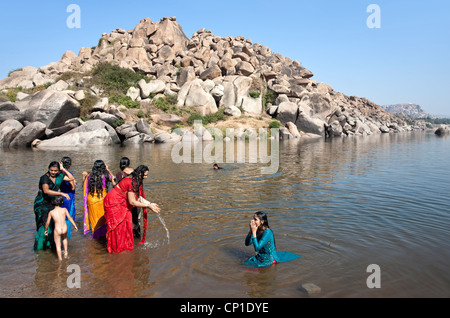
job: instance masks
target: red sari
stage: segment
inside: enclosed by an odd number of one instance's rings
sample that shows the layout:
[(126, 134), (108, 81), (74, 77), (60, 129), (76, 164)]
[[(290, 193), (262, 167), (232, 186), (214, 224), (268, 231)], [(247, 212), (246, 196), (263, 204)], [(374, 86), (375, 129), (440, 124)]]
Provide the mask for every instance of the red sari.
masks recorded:
[[(107, 237), (107, 249), (109, 253), (119, 253), (125, 250), (133, 250), (134, 246), (133, 226), (132, 217), (132, 212), (133, 206), (128, 201), (128, 192), (133, 192), (132, 185), (132, 181), (131, 177), (126, 177), (119, 182), (118, 186), (114, 187), (106, 196), (104, 199), (105, 216), (107, 228), (106, 239)], [(147, 223), (147, 213), (146, 208), (143, 208), (144, 224), (144, 231), (142, 241), (138, 244), (142, 244), (145, 242)], [(139, 195), (145, 198), (144, 190), (142, 184), (141, 185), (139, 191)]]

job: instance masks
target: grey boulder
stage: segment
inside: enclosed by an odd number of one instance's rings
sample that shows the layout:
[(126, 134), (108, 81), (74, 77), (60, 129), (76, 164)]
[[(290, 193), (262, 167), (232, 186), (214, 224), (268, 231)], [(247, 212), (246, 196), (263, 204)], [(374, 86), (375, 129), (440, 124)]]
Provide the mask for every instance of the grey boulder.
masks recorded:
[(30, 147), (32, 142), (36, 139), (41, 138), (45, 133), (46, 125), (40, 122), (32, 122), (23, 128), (12, 141), (9, 146), (11, 148)]

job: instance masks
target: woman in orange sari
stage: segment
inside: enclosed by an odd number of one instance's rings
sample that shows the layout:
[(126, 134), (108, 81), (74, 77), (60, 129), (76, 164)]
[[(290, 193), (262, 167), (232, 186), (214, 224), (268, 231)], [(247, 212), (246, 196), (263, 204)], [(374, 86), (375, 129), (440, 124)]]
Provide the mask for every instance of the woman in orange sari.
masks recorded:
[[(132, 173), (120, 181), (118, 185), (111, 190), (105, 197), (104, 202), (105, 215), (107, 230), (106, 234), (107, 242), (107, 249), (109, 253), (119, 253), (125, 250), (134, 250), (133, 224), (132, 219), (132, 211), (133, 207), (139, 207), (143, 208), (144, 229), (143, 237), (139, 244), (145, 244), (147, 224), (147, 207), (156, 213), (160, 212), (159, 206), (155, 203), (151, 203), (145, 200), (145, 195), (142, 181), (148, 177), (149, 170), (147, 166), (140, 165)], [(141, 196), (144, 200), (140, 199)]]
[(85, 211), (84, 218), (84, 232), (85, 236), (91, 229), (93, 238), (99, 238), (105, 236), (106, 232), (106, 226), (105, 222), (103, 201), (107, 194), (108, 188), (111, 182), (114, 186), (115, 185), (113, 177), (106, 164), (101, 160), (96, 160), (90, 174), (84, 172), (83, 175), (85, 177), (83, 186), (84, 192), (84, 207)]

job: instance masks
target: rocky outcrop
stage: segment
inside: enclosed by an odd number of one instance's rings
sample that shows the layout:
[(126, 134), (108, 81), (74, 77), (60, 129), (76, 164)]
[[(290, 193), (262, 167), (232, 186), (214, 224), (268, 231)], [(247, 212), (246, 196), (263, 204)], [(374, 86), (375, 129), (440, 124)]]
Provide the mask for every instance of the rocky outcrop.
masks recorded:
[(435, 134), (439, 136), (443, 136), (449, 134), (450, 134), (450, 126), (446, 125), (442, 125), (435, 130)]
[(12, 119), (22, 122), (25, 120), (25, 114), (22, 112), (20, 110), (14, 103), (7, 101), (6, 102), (0, 103), (0, 122), (3, 122), (7, 120)]
[(48, 129), (56, 128), (62, 126), (66, 120), (79, 117), (80, 115), (80, 106), (79, 102), (72, 98), (68, 94), (55, 90), (46, 89), (29, 96), (22, 100), (15, 103), (15, 105), (24, 115), (25, 120), (32, 122), (37, 121), (45, 124)]
[[(296, 138), (312, 135), (327, 137), (338, 137), (395, 132), (414, 129), (399, 118), (387, 112), (380, 106), (364, 98), (349, 96), (335, 91), (330, 85), (315, 81), (312, 73), (297, 61), (271, 51), (268, 47), (241, 36), (233, 37), (220, 37), (205, 29), (200, 29), (188, 38), (174, 17), (167, 17), (153, 23), (149, 18), (142, 19), (133, 30), (117, 29), (109, 33), (104, 33), (95, 48), (81, 48), (78, 55), (71, 51), (65, 52), (60, 60), (38, 68), (28, 67), (12, 72), (7, 78), (0, 80), (0, 91), (20, 87), (28, 89), (27, 94), (22, 94), (13, 102), (0, 103), (0, 122), (13, 118), (26, 128), (28, 123), (42, 123), (45, 127), (44, 132), (37, 134), (42, 140), (36, 143), (37, 148), (51, 145), (45, 139), (52, 140), (58, 138), (54, 143), (71, 142), (77, 145), (94, 143), (105, 144), (114, 143), (132, 144), (148, 142), (161, 142), (178, 139), (173, 134), (160, 132), (154, 135), (150, 126), (142, 122), (130, 124), (122, 106), (110, 105), (107, 96), (97, 87), (86, 87), (89, 77), (85, 73), (93, 70), (98, 63), (105, 62), (145, 74), (153, 80), (142, 80), (128, 89), (127, 95), (133, 101), (152, 103), (153, 99), (166, 96), (177, 97), (177, 109), (190, 109), (204, 115), (213, 114), (222, 108), (227, 116), (238, 117), (245, 115), (270, 116), (282, 123), (283, 131), (282, 136)], [(92, 121), (83, 124), (67, 121), (80, 116), (80, 102), (90, 95), (95, 95), (98, 101), (89, 117)], [(163, 123), (171, 127), (182, 120), (175, 115), (153, 114), (147, 118), (153, 123)], [(74, 80), (62, 80), (61, 76), (67, 74), (77, 74)], [(92, 135), (92, 140), (83, 136), (86, 131), (102, 131)], [(4, 145), (19, 144), (5, 137)], [(111, 128), (122, 122), (126, 123), (116, 129)], [(100, 127), (99, 122), (105, 123), (110, 128)], [(68, 138), (69, 134), (80, 134)], [(107, 130), (108, 136), (101, 130)]]
[(46, 129), (46, 125), (40, 122), (34, 122), (30, 123), (23, 128), (11, 142), (9, 146), (11, 148), (30, 147), (33, 141), (40, 138), (44, 135)]
[(55, 148), (59, 149), (67, 147), (76, 147), (89, 145), (92, 146), (101, 146), (110, 145), (114, 143), (108, 131), (103, 129), (98, 130), (72, 133), (67, 135), (58, 136), (54, 138), (41, 141), (36, 139), (33, 143), (33, 147), (40, 149), (49, 148)]
[(24, 126), (18, 121), (13, 119), (9, 119), (4, 121), (0, 124), (0, 148), (8, 148), (10, 144), (18, 134), (23, 128)]
[(406, 103), (404, 104), (383, 105), (382, 107), (387, 111), (394, 114), (401, 114), (406, 115), (413, 118), (426, 118), (428, 117), (433, 118), (434, 116), (427, 113), (423, 110), (421, 106), (416, 104), (410, 103)]

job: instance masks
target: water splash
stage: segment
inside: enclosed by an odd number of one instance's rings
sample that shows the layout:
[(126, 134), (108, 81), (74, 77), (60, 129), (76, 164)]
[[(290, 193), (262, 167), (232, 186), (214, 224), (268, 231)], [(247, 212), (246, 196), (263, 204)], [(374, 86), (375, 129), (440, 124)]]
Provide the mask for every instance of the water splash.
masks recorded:
[(157, 214), (157, 215), (161, 223), (165, 229), (166, 230), (166, 234), (168, 241), (169, 244), (170, 242), (170, 236), (169, 231), (165, 223), (163, 218), (162, 217), (160, 213)]

